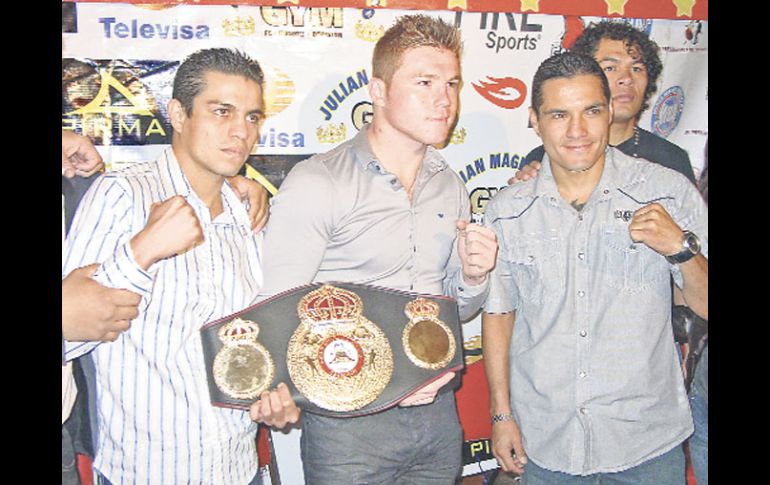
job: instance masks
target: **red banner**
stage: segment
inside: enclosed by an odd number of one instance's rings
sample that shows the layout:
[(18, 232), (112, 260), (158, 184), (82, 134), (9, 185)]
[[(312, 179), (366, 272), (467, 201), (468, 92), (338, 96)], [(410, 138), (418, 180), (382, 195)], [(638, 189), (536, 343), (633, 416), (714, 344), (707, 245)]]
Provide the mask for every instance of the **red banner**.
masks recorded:
[(272, 6), (325, 7), (376, 8), (421, 10), (447, 10), (477, 12), (503, 12), (553, 14), (571, 16), (623, 17), (627, 18), (703, 20), (708, 20), (708, 0), (584, 0), (577, 2), (573, 0), (121, 0), (83, 0), (87, 2), (106, 3), (129, 3), (155, 7), (159, 9), (168, 8), (181, 4), (200, 5), (239, 5)]

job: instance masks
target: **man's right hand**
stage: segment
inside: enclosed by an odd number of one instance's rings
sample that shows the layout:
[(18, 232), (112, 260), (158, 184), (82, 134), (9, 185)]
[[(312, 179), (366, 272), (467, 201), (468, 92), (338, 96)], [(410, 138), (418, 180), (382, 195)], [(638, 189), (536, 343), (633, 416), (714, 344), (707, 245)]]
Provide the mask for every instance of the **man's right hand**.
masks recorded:
[(86, 137), (67, 130), (62, 130), (62, 175), (68, 178), (72, 178), (76, 175), (83, 177), (88, 177), (104, 168), (103, 159), (93, 145), (90, 139)]
[(91, 278), (99, 265), (93, 264), (72, 271), (67, 277), (62, 280), (62, 332), (65, 339), (71, 341), (114, 341), (120, 333), (128, 329), (131, 320), (138, 315), (138, 305), (141, 299), (139, 295), (127, 290), (109, 288), (101, 285)]
[(153, 264), (159, 260), (189, 251), (203, 242), (204, 238), (200, 223), (193, 209), (183, 196), (177, 195), (163, 201), (152, 205), (145, 227), (130, 240), (131, 248), (138, 264), (146, 270)]
[(288, 388), (285, 383), (279, 383), (276, 389), (262, 392), (260, 399), (253, 403), (250, 408), (250, 417), (253, 421), (280, 429), (297, 422), (300, 418), (301, 414), (301, 409), (296, 404), (292, 397)]
[(508, 185), (511, 185), (517, 182), (524, 181), (534, 178), (537, 176), (541, 167), (541, 161), (534, 160), (528, 164), (518, 170), (515, 175), (508, 180)]
[(492, 426), (492, 452), (504, 471), (516, 473), (520, 475), (524, 472), (524, 466), (528, 460), (522, 444), (521, 436), (521, 432), (517, 424), (514, 420), (496, 422)]

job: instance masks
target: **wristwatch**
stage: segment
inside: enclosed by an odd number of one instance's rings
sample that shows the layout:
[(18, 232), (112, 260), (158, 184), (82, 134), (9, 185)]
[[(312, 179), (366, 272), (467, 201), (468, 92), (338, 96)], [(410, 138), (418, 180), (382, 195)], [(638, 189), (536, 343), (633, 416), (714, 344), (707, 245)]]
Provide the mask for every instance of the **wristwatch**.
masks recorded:
[(497, 414), (493, 415), (491, 419), (491, 423), (494, 425), (496, 423), (504, 421), (513, 420), (514, 420), (514, 418), (512, 414), (508, 413), (504, 414)]
[(701, 247), (699, 239), (695, 234), (690, 231), (685, 230), (683, 233), (684, 237), (683, 242), (683, 248), (681, 252), (665, 257), (668, 262), (672, 264), (678, 264), (683, 263), (700, 253)]

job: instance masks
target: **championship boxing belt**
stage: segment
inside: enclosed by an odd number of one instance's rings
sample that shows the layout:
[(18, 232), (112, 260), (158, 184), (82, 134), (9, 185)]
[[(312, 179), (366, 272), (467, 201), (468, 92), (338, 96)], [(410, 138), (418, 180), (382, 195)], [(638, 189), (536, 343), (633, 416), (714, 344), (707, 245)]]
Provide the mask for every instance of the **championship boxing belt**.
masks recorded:
[(286, 383), (297, 405), (307, 411), (328, 416), (347, 417), (371, 414), (394, 406), (405, 397), (447, 372), (461, 370), (463, 366), (461, 331), (456, 303), (452, 298), (404, 292), (386, 288), (337, 282), (312, 284), (289, 290), (235, 314), (207, 324), (200, 331), (212, 405), (246, 409), (266, 390), (272, 389), (280, 382)]

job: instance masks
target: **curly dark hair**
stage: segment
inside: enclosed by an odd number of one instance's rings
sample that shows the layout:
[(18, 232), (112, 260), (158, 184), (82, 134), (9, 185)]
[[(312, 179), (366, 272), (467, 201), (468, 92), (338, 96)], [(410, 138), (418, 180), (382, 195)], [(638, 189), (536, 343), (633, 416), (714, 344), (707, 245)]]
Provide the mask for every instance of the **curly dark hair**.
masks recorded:
[(585, 30), (576, 40), (570, 51), (594, 57), (601, 39), (623, 41), (630, 56), (634, 50), (641, 55), (641, 60), (647, 72), (648, 82), (644, 95), (644, 101), (639, 114), (646, 110), (649, 106), (648, 102), (650, 98), (657, 90), (656, 83), (663, 66), (658, 54), (659, 46), (643, 32), (626, 23), (604, 21), (590, 25)]

